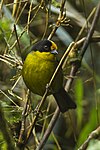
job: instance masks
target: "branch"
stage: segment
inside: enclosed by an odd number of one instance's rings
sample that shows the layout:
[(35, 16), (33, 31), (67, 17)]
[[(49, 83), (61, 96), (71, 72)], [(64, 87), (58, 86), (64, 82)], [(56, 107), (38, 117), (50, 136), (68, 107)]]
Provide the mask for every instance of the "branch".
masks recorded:
[(88, 46), (94, 32), (95, 28), (96, 25), (98, 20), (99, 20), (100, 14), (100, 1), (99, 4), (98, 4), (96, 12), (94, 18), (92, 22), (91, 27), (86, 38), (84, 43), (83, 44), (82, 48), (81, 57), (83, 57), (86, 50)]
[[(39, 145), (36, 149), (37, 150), (41, 150), (45, 144), (50, 134), (51, 133), (54, 126), (55, 125), (58, 118), (60, 114), (60, 111), (58, 106), (52, 118), (50, 123), (49, 124), (47, 129)], [(51, 122), (52, 122), (52, 123), (51, 124)]]
[(37, 120), (39, 115), (39, 113), (44, 103), (47, 96), (49, 90), (56, 76), (64, 61), (68, 55), (72, 48), (74, 44), (75, 43), (71, 43), (68, 48), (66, 52), (65, 52), (58, 65), (49, 83), (48, 82), (48, 87), (47, 87), (45, 92), (42, 98), (42, 100), (41, 100), (39, 105), (37, 109), (37, 113), (35, 117), (34, 115), (33, 121), (29, 130), (27, 134), (27, 136), (26, 140), (24, 144), (26, 144), (31, 134)]
[(100, 125), (96, 130), (92, 131), (87, 139), (81, 146), (78, 150), (86, 150), (91, 139), (96, 139), (100, 138)]
[(30, 93), (28, 89), (25, 99), (26, 99), (26, 104), (25, 102), (24, 108), (22, 114), (21, 128), (20, 131), (18, 140), (18, 144), (19, 148), (25, 145), (23, 145), (23, 141), (24, 139), (23, 138), (25, 134), (25, 129), (26, 125), (25, 127), (27, 114), (28, 112), (27, 113), (28, 109), (28, 106)]
[[(81, 62), (82, 59), (84, 55), (89, 44), (89, 42), (93, 34), (95, 28), (94, 28), (97, 21), (98, 21), (100, 12), (100, 4), (99, 4), (96, 11), (92, 24), (92, 25), (88, 34), (83, 44), (82, 50), (80, 54), (81, 58), (81, 59), (79, 63), (74, 63), (72, 64), (72, 68), (70, 74), (71, 79), (70, 77), (67, 82), (66, 89), (69, 90), (73, 81), (74, 78), (73, 78), (78, 70), (80, 66)], [(47, 129), (45, 132), (45, 133), (39, 145), (36, 150), (41, 150), (45, 144), (48, 139), (49, 135), (50, 135), (53, 128), (55, 124), (57, 119), (58, 119), (60, 112), (59, 108), (57, 107), (56, 111), (55, 111), (54, 115), (51, 120)]]
[[(39, 145), (36, 150), (41, 150), (45, 144), (48, 139), (48, 138), (51, 133), (53, 129), (60, 114), (60, 110), (58, 106), (57, 107), (53, 116), (51, 120), (45, 133)], [(68, 83), (69, 83), (67, 87), (67, 92), (69, 90), (71, 85), (74, 78), (69, 78)], [(74, 76), (75, 72), (77, 71), (75, 67), (72, 67), (70, 74), (70, 76)]]
[(54, 27), (51, 33), (48, 38), (50, 40), (53, 36), (58, 28), (63, 24), (67, 22), (66, 20), (66, 16), (62, 13), (64, 13), (64, 7), (66, 0), (62, 0), (61, 2), (60, 11), (58, 18)]
[[(65, 58), (62, 58), (60, 62), (53, 75), (52, 78), (49, 83), (47, 88), (46, 89), (46, 90), (43, 96), (41, 101), (40, 102), (39, 106), (37, 107), (36, 112), (37, 112), (33, 119), (31, 126), (29, 129), (28, 134), (27, 132), (27, 136), (24, 142), (24, 145), (26, 145), (26, 143), (27, 143), (30, 136), (35, 125), (39, 115), (39, 113), (43, 105), (48, 93), (50, 87), (53, 82), (56, 75), (63, 63), (63, 62), (68, 55), (70, 51), (72, 44), (69, 46), (68, 52), (67, 50), (66, 53), (64, 57)], [(61, 8), (61, 11), (59, 15), (58, 20), (57, 20), (55, 28), (53, 29), (49, 37), (47, 38), (50, 39), (51, 39), (54, 34), (59, 26), (60, 26), (63, 21), (65, 21), (65, 16), (63, 15), (64, 7), (66, 0), (62, 0), (60, 10)]]
[(14, 30), (16, 37), (16, 38), (18, 45), (19, 53), (22, 59), (22, 56), (20, 44), (18, 37), (16, 26), (14, 23)]

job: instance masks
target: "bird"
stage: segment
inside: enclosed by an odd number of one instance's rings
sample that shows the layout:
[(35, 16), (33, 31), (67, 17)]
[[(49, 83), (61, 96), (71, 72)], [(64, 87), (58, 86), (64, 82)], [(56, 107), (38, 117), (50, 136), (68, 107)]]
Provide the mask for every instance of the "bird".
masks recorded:
[[(57, 59), (58, 50), (57, 50), (58, 48), (55, 42), (51, 41), (53, 40), (44, 39), (39, 41), (32, 46), (31, 50), (27, 55), (23, 63), (22, 72), (22, 76), (25, 83), (28, 89), (35, 94), (42, 96), (44, 95), (46, 88), (54, 72), (59, 62)], [(61, 68), (57, 73), (51, 86), (48, 92), (48, 96), (52, 94), (53, 95), (60, 110), (63, 113), (69, 110), (70, 109), (74, 109), (76, 108), (76, 104), (75, 103), (72, 99), (70, 95), (65, 90), (63, 86), (63, 72)]]

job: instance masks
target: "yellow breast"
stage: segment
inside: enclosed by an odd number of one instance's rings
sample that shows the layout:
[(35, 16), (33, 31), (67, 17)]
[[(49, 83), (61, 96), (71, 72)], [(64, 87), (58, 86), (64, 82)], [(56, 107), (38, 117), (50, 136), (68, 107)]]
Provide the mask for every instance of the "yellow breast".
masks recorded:
[[(25, 61), (23, 66), (22, 73), (23, 78), (26, 85), (32, 92), (42, 96), (44, 93), (46, 88), (47, 82), (48, 84), (54, 72), (57, 65), (56, 59), (54, 55), (49, 52), (42, 52), (42, 53), (38, 51), (36, 52), (32, 52), (29, 54), (28, 55)], [(53, 87), (54, 90), (58, 89), (62, 83), (62, 74), (60, 73), (59, 72), (54, 82)]]

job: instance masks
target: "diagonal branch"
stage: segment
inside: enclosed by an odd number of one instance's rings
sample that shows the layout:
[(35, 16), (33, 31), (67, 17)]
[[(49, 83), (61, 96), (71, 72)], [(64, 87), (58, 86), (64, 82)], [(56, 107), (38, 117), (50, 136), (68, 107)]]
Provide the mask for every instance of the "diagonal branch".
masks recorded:
[(81, 57), (83, 57), (86, 50), (88, 46), (94, 32), (95, 28), (96, 25), (98, 20), (99, 20), (100, 14), (100, 1), (97, 7), (97, 8), (93, 21), (91, 25), (91, 27), (86, 38), (84, 43), (83, 44), (81, 55)]
[(45, 92), (43, 96), (41, 101), (40, 102), (39, 107), (38, 105), (37, 111), (38, 113), (34, 116), (32, 124), (27, 134), (27, 137), (25, 143), (26, 144), (31, 134), (37, 120), (39, 115), (39, 113), (44, 103), (47, 96), (49, 90), (56, 76), (64, 61), (68, 55), (74, 44), (75, 43), (71, 43), (66, 52), (65, 52), (58, 65), (50, 81), (48, 84), (48, 87), (47, 87)]
[(48, 38), (50, 40), (53, 36), (58, 28), (65, 22), (66, 18), (66, 16), (64, 14), (64, 8), (66, 0), (62, 0), (61, 2), (60, 11), (58, 18), (54, 27), (51, 33)]
[(90, 141), (90, 140), (95, 139), (99, 139), (100, 137), (100, 125), (96, 130), (92, 131), (87, 139), (81, 146), (78, 150), (86, 150)]
[[(65, 59), (68, 55), (73, 44), (73, 42), (69, 47), (65, 54), (64, 58), (62, 58), (59, 64), (58, 65), (58, 66), (55, 71), (48, 85), (48, 87), (47, 87), (45, 92), (36, 111), (37, 111), (37, 112), (33, 119), (31, 126), (28, 131), (26, 138), (24, 142), (24, 145), (26, 145), (26, 143), (27, 143), (30, 136), (35, 125), (39, 115), (39, 113), (43, 105), (48, 93), (50, 87), (53, 82), (56, 75), (63, 63)], [(62, 20), (64, 16), (63, 15), (64, 7), (66, 0), (62, 0), (61, 3), (61, 8), (60, 6), (61, 10), (61, 11), (57, 21), (56, 24), (55, 28), (53, 29), (49, 37), (47, 38), (50, 39), (51, 39), (54, 34), (59, 26), (61, 25)]]
[[(81, 58), (80, 62), (78, 64), (76, 63), (75, 65), (75, 62), (72, 66), (72, 68), (70, 74), (71, 77), (75, 76), (75, 75), (78, 70), (80, 66), (81, 61), (85, 53), (91, 39), (95, 29), (95, 25), (99, 18), (100, 10), (100, 3), (99, 3), (94, 17), (91, 27), (83, 44), (82, 50), (80, 54)], [(51, 120), (47, 129), (39, 145), (36, 150), (41, 150), (45, 144), (48, 139), (49, 135), (50, 135), (53, 128), (59, 116), (60, 112), (59, 108), (57, 107), (56, 111), (55, 111), (54, 115)], [(66, 87), (68, 91), (72, 83), (74, 78), (69, 78), (67, 82), (67, 86)]]

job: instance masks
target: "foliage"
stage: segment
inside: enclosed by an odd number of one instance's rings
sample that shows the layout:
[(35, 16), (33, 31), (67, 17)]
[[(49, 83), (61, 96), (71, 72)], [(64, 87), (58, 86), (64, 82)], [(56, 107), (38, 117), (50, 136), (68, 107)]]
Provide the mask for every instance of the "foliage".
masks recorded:
[[(3, 110), (8, 130), (14, 140), (12, 144), (16, 147), (14, 148), (24, 146), (21, 145), (25, 138), (29, 128), (33, 122), (34, 116), (38, 115), (38, 118), (36, 122), (32, 133), (30, 138), (26, 145), (30, 149), (36, 149), (37, 146), (42, 139), (46, 129), (47, 129), (56, 107), (56, 104), (52, 96), (48, 97), (43, 106), (41, 112), (38, 114), (36, 114), (36, 109), (39, 104), (41, 97), (37, 96), (32, 93), (30, 94), (25, 86), (21, 77), (21, 71), (24, 59), (30, 48), (36, 41), (47, 38), (51, 36), (52, 38), (58, 46), (59, 56), (59, 60), (69, 45), (69, 42), (77, 41), (87, 35), (93, 19), (94, 13), (94, 9), (97, 5), (98, 1), (91, 0), (91, 5), (89, 0), (75, 1), (69, 0), (64, 4), (64, 8), (61, 9), (61, 3), (64, 1), (56, 1), (52, 0), (48, 1), (40, 0), (42, 1), (22, 1), (18, 0), (18, 3), (14, 3), (13, 1), (7, 0), (6, 2), (2, 1), (0, 7), (0, 106)], [(77, 109), (60, 115), (52, 132), (47, 142), (44, 147), (44, 149), (61, 150), (71, 150), (78, 149), (82, 143), (86, 140), (88, 135), (95, 129), (99, 126), (100, 120), (100, 75), (99, 77), (100, 71), (99, 67), (100, 63), (99, 59), (100, 37), (100, 30), (99, 32), (100, 20), (96, 26), (96, 30), (93, 36), (98, 36), (97, 41), (90, 44), (84, 56), (81, 67), (77, 73), (77, 78), (76, 75), (72, 86), (70, 92), (77, 105)], [(7, 149), (7, 142), (3, 135), (4, 132), (0, 126), (0, 149)], [(87, 149), (88, 150), (93, 149), (90, 147), (99, 147), (100, 143), (94, 144), (98, 141), (92, 141)], [(67, 77), (68, 78), (70, 67), (72, 66), (68, 67), (65, 62), (64, 69), (68, 71), (66, 72), (65, 77), (65, 86)], [(81, 49), (81, 45), (78, 49), (80, 54)], [(80, 29), (84, 29), (83, 30), (79, 36)], [(19, 135), (23, 135), (21, 139)], [(91, 15), (90, 19), (87, 17)], [(87, 19), (87, 23), (85, 24), (86, 19)], [(23, 128), (25, 130), (20, 130)]]

